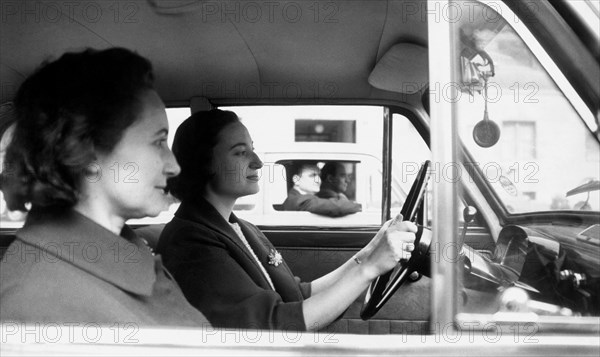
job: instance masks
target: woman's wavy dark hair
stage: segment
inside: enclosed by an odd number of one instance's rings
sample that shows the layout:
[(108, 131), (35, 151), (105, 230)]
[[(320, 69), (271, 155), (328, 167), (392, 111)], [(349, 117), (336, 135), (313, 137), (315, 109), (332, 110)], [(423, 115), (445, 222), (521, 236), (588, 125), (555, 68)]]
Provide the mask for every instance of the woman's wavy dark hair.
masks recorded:
[(57, 60), (45, 63), (20, 86), (15, 99), (17, 120), (13, 138), (7, 150), (5, 159), (10, 169), (2, 173), (2, 186), (9, 209), (26, 211), (25, 204), (30, 203), (34, 209), (73, 207), (78, 201), (81, 185), (88, 167), (96, 157), (97, 152), (110, 153), (120, 140), (125, 130), (139, 118), (138, 114), (141, 108), (140, 95), (145, 91), (153, 88), (152, 64), (146, 59), (126, 49), (113, 48), (101, 51), (89, 49), (78, 53), (66, 53)]
[(213, 110), (196, 112), (182, 123), (178, 128), (175, 134), (172, 150), (181, 169), (180, 174), (168, 180), (169, 190), (175, 197), (181, 200), (192, 200), (202, 195), (208, 183), (216, 173), (210, 171), (213, 160), (213, 149), (218, 144), (221, 132), (228, 125), (239, 121), (238, 117), (234, 112), (215, 109)]

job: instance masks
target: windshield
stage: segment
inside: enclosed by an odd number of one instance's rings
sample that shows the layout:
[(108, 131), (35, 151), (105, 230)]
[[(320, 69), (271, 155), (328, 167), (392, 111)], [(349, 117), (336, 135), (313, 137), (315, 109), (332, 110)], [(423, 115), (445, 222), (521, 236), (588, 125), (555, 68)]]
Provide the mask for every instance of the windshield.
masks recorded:
[(588, 126), (581, 116), (548, 73), (542, 63), (532, 52), (509, 25), (496, 25), (492, 28), (470, 30), (467, 25), (461, 29), (462, 42), (466, 44), (461, 54), (462, 65), (461, 72), (463, 89), (459, 103), (461, 140), (474, 160), (466, 163), (467, 169), (478, 169), (506, 210), (511, 213), (564, 210), (599, 210), (600, 199), (600, 145), (593, 133), (596, 129), (593, 124)]

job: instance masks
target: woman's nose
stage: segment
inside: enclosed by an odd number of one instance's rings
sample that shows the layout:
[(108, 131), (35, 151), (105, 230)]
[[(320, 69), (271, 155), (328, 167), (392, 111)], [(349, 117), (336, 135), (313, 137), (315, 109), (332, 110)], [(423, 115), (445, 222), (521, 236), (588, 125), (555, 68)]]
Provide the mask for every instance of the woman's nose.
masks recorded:
[(263, 163), (260, 159), (258, 155), (255, 153), (253, 153), (252, 161), (251, 161), (249, 166), (253, 169), (258, 169), (262, 168), (264, 164)]
[(181, 169), (174, 155), (171, 150), (168, 150), (168, 152), (165, 159), (164, 168), (164, 172), (167, 176), (168, 177), (173, 177), (178, 175), (181, 171)]

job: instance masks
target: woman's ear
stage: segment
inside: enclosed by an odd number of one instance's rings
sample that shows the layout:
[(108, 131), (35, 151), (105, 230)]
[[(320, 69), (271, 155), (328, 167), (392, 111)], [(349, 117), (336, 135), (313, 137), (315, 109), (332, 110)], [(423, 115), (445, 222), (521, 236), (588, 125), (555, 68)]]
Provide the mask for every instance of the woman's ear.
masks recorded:
[(84, 179), (89, 182), (93, 183), (97, 182), (101, 179), (102, 175), (102, 169), (100, 165), (99, 165), (97, 161), (92, 161), (92, 162), (88, 164), (85, 168), (84, 173)]

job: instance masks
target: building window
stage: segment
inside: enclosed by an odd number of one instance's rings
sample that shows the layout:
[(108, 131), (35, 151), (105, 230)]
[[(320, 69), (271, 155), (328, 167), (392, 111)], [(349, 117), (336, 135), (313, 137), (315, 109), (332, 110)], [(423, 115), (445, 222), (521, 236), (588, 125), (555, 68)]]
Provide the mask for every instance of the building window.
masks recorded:
[(295, 142), (329, 142), (352, 143), (356, 143), (356, 120), (325, 120), (303, 119), (295, 119)]
[(503, 145), (504, 157), (513, 160), (536, 160), (536, 129), (535, 122), (529, 121), (504, 121), (501, 136), (501, 140), (503, 140)]
[(594, 136), (590, 135), (586, 135), (585, 146), (586, 160), (589, 161), (596, 162), (600, 161), (600, 148), (598, 142)]

